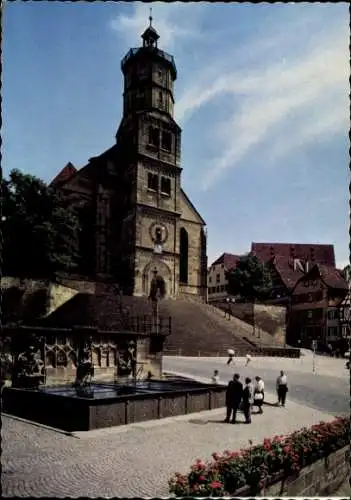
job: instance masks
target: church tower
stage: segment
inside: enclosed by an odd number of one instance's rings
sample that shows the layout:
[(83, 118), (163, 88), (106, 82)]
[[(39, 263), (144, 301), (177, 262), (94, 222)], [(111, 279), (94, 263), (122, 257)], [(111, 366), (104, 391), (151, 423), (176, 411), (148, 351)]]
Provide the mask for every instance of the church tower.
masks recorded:
[(152, 277), (157, 269), (158, 276), (164, 280), (167, 294), (178, 295), (180, 248), (180, 226), (181, 170), (180, 166), (181, 130), (173, 118), (174, 106), (174, 84), (177, 74), (173, 57), (158, 48), (159, 35), (153, 27), (150, 15), (150, 25), (142, 35), (142, 47), (130, 49), (122, 61), (121, 66), (124, 77), (123, 114), (121, 123), (116, 134), (119, 167), (124, 171), (124, 195), (129, 197), (129, 205), (125, 211), (121, 229), (121, 238), (119, 255), (124, 255), (121, 263), (128, 282), (127, 293), (142, 295), (148, 294)]

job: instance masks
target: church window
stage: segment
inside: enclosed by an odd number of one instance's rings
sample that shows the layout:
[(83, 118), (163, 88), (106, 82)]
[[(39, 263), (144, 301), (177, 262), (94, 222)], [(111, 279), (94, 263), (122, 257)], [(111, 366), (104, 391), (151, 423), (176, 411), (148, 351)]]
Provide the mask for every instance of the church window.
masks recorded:
[(169, 151), (171, 151), (172, 141), (172, 137), (170, 132), (166, 131), (162, 131), (162, 149)]
[(149, 126), (149, 144), (156, 147), (159, 147), (159, 129), (151, 126), (150, 128)]
[(161, 193), (163, 194), (170, 195), (171, 193), (171, 179), (166, 177), (161, 177)]
[(155, 191), (159, 190), (158, 189), (158, 178), (157, 174), (148, 173), (148, 189)]
[(189, 248), (188, 241), (188, 235), (187, 231), (183, 228), (181, 228), (180, 231), (180, 282), (183, 283), (188, 283), (188, 249)]

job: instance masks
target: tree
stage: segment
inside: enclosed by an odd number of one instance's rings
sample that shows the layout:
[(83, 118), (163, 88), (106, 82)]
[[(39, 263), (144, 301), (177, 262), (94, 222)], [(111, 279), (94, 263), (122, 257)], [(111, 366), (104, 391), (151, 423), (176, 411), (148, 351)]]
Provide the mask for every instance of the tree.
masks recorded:
[(3, 241), (2, 268), (3, 274), (12, 275), (21, 277), (53, 279), (57, 271), (70, 271), (76, 267), (79, 257), (78, 237), (80, 229), (79, 218), (74, 208), (60, 195), (35, 176), (23, 174), (15, 168), (9, 175), (9, 180), (1, 180), (2, 198), (2, 216), (1, 220)]
[(227, 272), (228, 286), (228, 292), (233, 295), (238, 295), (250, 301), (267, 298), (272, 287), (271, 277), (267, 269), (259, 260), (256, 256), (250, 253), (246, 256), (242, 257), (234, 269)]

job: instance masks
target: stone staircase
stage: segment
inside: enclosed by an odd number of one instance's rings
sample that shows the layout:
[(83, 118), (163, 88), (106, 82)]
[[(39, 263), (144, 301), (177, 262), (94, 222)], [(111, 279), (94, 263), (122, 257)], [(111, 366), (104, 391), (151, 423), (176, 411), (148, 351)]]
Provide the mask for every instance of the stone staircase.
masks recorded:
[[(186, 300), (180, 299), (166, 299), (160, 303), (160, 312), (165, 315), (170, 315), (172, 318), (172, 334), (167, 340), (165, 346), (165, 354), (171, 355), (204, 356), (218, 355), (225, 356), (230, 348), (234, 349), (237, 355), (244, 355), (255, 349), (255, 344), (259, 344), (252, 334), (252, 327), (246, 323), (238, 319), (233, 317), (229, 320), (225, 319), (223, 313), (216, 308), (197, 301)], [(272, 341), (268, 338), (265, 338), (267, 345), (272, 345)]]

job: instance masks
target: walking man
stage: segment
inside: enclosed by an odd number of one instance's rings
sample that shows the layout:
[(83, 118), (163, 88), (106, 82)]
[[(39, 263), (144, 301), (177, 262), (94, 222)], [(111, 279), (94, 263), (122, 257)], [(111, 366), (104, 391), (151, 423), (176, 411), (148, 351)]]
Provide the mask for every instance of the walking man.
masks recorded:
[(245, 386), (243, 390), (242, 403), (242, 407), (245, 418), (245, 423), (250, 425), (251, 421), (251, 407), (253, 403), (253, 389), (251, 383), (251, 379), (247, 377), (245, 380)]
[(255, 378), (256, 381), (254, 389), (254, 405), (258, 407), (258, 413), (263, 415), (263, 411), (262, 407), (264, 399), (264, 382), (261, 377), (257, 376)]
[(227, 412), (226, 416), (225, 423), (229, 423), (232, 415), (231, 423), (236, 424), (236, 415), (242, 399), (243, 391), (243, 386), (239, 379), (240, 379), (240, 375), (236, 373), (233, 377), (233, 380), (230, 381), (227, 387), (226, 394), (226, 406)]
[(232, 349), (228, 349), (228, 353), (229, 359), (228, 357), (227, 365), (229, 365), (233, 360), (235, 355), (235, 351)]
[(280, 370), (280, 375), (277, 379), (276, 383), (276, 387), (278, 398), (278, 406), (280, 406), (285, 407), (286, 395), (288, 391), (287, 381), (287, 377), (283, 370)]
[(251, 359), (251, 355), (248, 353), (246, 356), (246, 362), (245, 366), (248, 366), (249, 362), (250, 364)]

